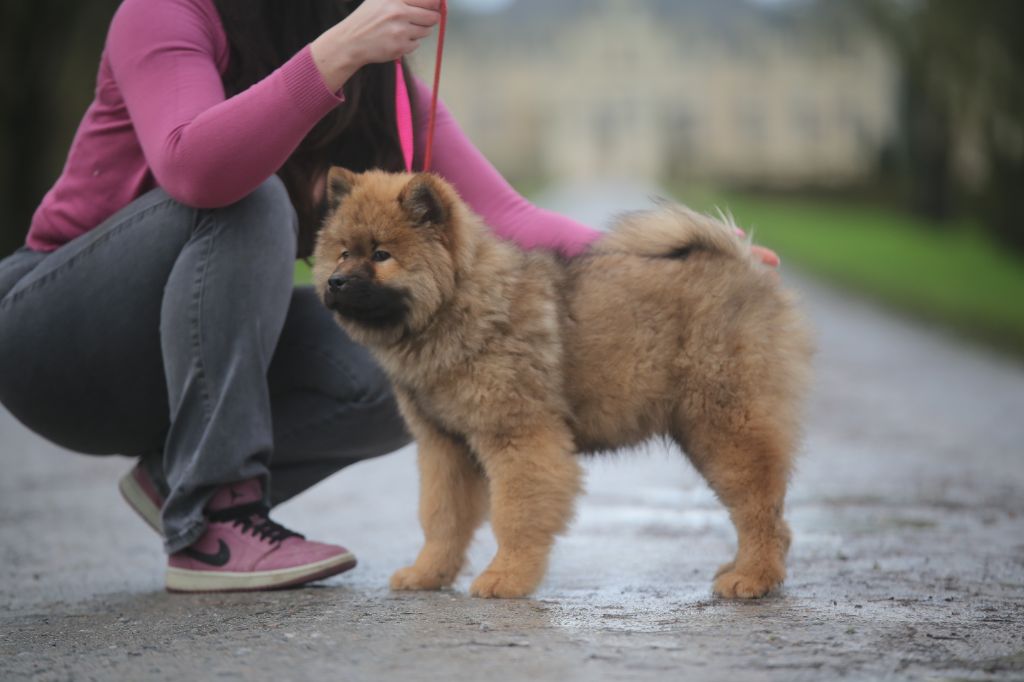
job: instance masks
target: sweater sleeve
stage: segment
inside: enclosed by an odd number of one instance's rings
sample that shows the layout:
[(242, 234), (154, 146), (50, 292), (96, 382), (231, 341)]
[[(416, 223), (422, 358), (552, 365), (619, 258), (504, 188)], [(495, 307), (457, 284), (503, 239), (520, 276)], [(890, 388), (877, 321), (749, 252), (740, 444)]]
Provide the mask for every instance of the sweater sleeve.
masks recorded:
[[(571, 257), (583, 252), (601, 233), (559, 214), (539, 208), (518, 194), (464, 134), (444, 104), (439, 101), (435, 131), (432, 170), (453, 184), (467, 203), (498, 236), (516, 243), (525, 249), (542, 248), (553, 249)], [(426, 137), (431, 90), (418, 79), (414, 82), (416, 107), (416, 139), (421, 146)], [(418, 154), (421, 159), (423, 149), (418, 149)]]
[(116, 14), (108, 34), (107, 51), (111, 69), (126, 106), (147, 163), (158, 185), (182, 203), (199, 208), (213, 208), (228, 205), (246, 196), (279, 169), (315, 124), (342, 100), (327, 88), (307, 46), (274, 72), (239, 95), (226, 99), (217, 62), (218, 39), (224, 40), (214, 9), (196, 0), (125, 0)]

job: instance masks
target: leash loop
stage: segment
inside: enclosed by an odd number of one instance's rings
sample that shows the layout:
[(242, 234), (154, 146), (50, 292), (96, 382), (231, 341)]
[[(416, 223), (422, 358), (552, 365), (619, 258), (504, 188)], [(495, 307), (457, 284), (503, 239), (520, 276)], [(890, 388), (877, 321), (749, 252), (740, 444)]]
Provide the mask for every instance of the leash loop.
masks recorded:
[[(413, 171), (414, 142), (413, 119), (410, 103), (408, 87), (405, 81), (401, 58), (395, 62), (396, 70), (395, 78), (396, 86), (395, 100), (396, 104), (396, 118), (399, 140), (406, 169), (409, 173)], [(441, 0), (439, 29), (438, 33), (433, 86), (431, 97), (422, 171), (430, 172), (432, 160), (432, 153), (444, 46), (448, 13), (447, 0)]]

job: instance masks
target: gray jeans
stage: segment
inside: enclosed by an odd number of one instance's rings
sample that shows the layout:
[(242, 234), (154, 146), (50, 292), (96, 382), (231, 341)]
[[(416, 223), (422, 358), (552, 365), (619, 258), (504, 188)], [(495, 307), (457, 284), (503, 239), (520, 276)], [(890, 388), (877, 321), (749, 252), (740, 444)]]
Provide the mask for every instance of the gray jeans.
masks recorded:
[(386, 380), (368, 353), (345, 336), (309, 287), (292, 287), (296, 218), (282, 183), (275, 176), (237, 204), (217, 210), (196, 210), (178, 203), (161, 190), (148, 192), (95, 229), (47, 254), (23, 248), (0, 262), (0, 402), (26, 426), (59, 445), (83, 453), (137, 455), (167, 495), (163, 513), (166, 549), (172, 553), (194, 542), (205, 529), (203, 506), (218, 486), (261, 476), (269, 504), (279, 503), (354, 461), (393, 451), (409, 441)]

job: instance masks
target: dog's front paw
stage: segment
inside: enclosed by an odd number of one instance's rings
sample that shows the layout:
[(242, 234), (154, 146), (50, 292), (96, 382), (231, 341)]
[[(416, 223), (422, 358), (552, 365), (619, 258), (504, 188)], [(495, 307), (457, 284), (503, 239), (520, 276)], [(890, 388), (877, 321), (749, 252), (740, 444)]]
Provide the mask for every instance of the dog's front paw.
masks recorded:
[(413, 565), (400, 569), (393, 574), (390, 580), (390, 589), (397, 591), (438, 590), (450, 584), (451, 580), (446, 580), (444, 575), (438, 572), (425, 571)]
[(762, 597), (782, 583), (783, 577), (770, 572), (758, 574), (750, 574), (737, 571), (730, 566), (716, 577), (713, 584), (713, 591), (715, 595), (726, 598), (732, 598), (749, 599)]
[(507, 571), (498, 571), (489, 569), (475, 579), (470, 588), (470, 594), (475, 597), (488, 598), (513, 598), (524, 597), (534, 590), (536, 581)]

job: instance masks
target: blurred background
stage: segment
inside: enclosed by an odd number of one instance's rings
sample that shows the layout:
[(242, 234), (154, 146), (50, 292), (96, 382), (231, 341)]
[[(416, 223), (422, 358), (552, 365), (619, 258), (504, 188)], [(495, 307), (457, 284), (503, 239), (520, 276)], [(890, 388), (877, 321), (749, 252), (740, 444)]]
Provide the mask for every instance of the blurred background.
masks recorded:
[[(442, 95), (471, 138), (519, 189), (536, 200), (558, 187), (609, 183), (657, 189), (701, 208), (726, 207), (791, 266), (867, 294), (911, 314), (1022, 355), (1024, 349), (1024, 2), (1009, 0), (453, 0)], [(59, 173), (74, 129), (90, 100), (105, 29), (118, 0), (4, 0), (0, 34), (3, 123), (0, 127), (0, 255), (19, 247), (36, 204)], [(434, 47), (427, 45), (413, 57), (417, 72), (430, 79)]]

